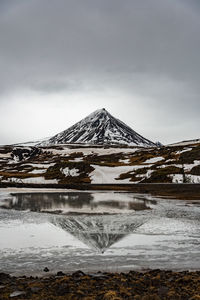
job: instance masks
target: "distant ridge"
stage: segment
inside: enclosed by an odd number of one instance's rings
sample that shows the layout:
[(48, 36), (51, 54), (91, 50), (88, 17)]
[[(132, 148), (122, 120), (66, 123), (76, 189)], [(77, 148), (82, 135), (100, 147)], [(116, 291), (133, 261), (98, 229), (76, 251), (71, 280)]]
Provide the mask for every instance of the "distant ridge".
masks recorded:
[(57, 134), (51, 138), (43, 141), (38, 144), (41, 146), (46, 146), (58, 144), (77, 143), (91, 144), (102, 145), (126, 145), (133, 146), (152, 147), (156, 147), (156, 144), (140, 135), (124, 123), (118, 119), (114, 118), (105, 108), (97, 110), (86, 117), (66, 130), (62, 132)]

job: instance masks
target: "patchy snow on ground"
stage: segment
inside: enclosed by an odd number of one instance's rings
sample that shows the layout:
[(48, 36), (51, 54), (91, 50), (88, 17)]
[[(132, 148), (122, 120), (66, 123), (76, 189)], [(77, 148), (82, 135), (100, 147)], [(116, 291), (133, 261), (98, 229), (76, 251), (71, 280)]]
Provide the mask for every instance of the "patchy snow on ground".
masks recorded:
[(57, 184), (58, 182), (58, 180), (56, 179), (48, 179), (48, 180), (43, 177), (30, 177), (32, 178), (27, 178), (22, 180), (24, 184), (25, 183), (33, 183), (44, 184), (42, 183), (49, 184)]
[(187, 152), (192, 150), (192, 148), (188, 148), (184, 149), (180, 151), (176, 151), (176, 154), (181, 154), (185, 152)]
[[(187, 183), (200, 183), (200, 176), (188, 174), (186, 174), (185, 177)], [(183, 183), (183, 175), (181, 174), (173, 174), (175, 175), (170, 175), (170, 176), (172, 179), (172, 183)]]
[(0, 153), (0, 158), (11, 158), (11, 152), (7, 153)]
[(181, 164), (175, 164), (165, 165), (166, 164), (158, 166), (155, 168), (160, 169), (168, 167), (172, 167), (183, 168), (183, 165)]
[(13, 182), (22, 183), (39, 184), (57, 184), (58, 182), (58, 180), (56, 179), (51, 179), (47, 180), (43, 177), (34, 177), (26, 178), (20, 179), (22, 178), (10, 177), (12, 178), (8, 178), (10, 179), (5, 181), (8, 182)]
[(130, 163), (130, 159), (123, 159), (125, 160), (121, 159), (119, 161), (120, 163), (129, 164)]
[(148, 159), (144, 162), (142, 163), (145, 164), (154, 163), (164, 160), (164, 158), (162, 157), (154, 157), (149, 159)]
[(174, 174), (172, 175), (169, 176), (172, 178), (172, 183), (183, 183), (183, 175), (181, 174)]
[(148, 171), (144, 174), (138, 174), (135, 176), (139, 179), (141, 179), (137, 182), (142, 182), (142, 180), (147, 179), (151, 177), (151, 174), (156, 170), (152, 170), (151, 169), (147, 170)]
[(184, 164), (184, 170), (187, 171), (191, 171), (193, 167), (200, 165), (200, 161), (199, 160), (195, 160), (193, 164)]
[(46, 163), (42, 164), (38, 163), (27, 163), (22, 166), (30, 166), (38, 168), (44, 168), (48, 169), (50, 167), (55, 165), (55, 163)]
[(113, 184), (128, 183), (132, 183), (134, 182), (130, 182), (130, 178), (117, 180), (121, 174), (129, 172), (135, 172), (133, 171), (144, 167), (143, 165), (141, 166), (124, 166), (110, 167), (104, 166), (92, 165), (93, 168), (96, 168), (90, 173), (91, 183), (98, 184), (104, 184), (109, 183)]
[(169, 159), (165, 161), (165, 163), (172, 162), (176, 162), (176, 159)]
[(31, 174), (41, 174), (46, 173), (46, 169), (34, 169), (34, 170), (27, 173)]
[(165, 145), (170, 147), (179, 146), (185, 146), (189, 145), (196, 144), (200, 143), (200, 139), (194, 139), (196, 140), (192, 140), (184, 141), (172, 144), (167, 145)]
[(107, 155), (119, 153), (133, 153), (140, 150), (139, 148), (97, 148), (93, 147), (85, 148), (77, 148), (75, 149), (69, 148), (65, 146), (65, 148), (62, 144), (63, 148), (64, 149), (57, 149), (51, 148), (43, 149), (43, 152), (50, 152), (55, 155), (59, 155), (64, 156), (73, 154), (75, 152), (82, 152), (84, 157), (85, 156), (94, 154), (99, 155)]
[(200, 183), (200, 176), (196, 175), (187, 174), (186, 177), (187, 183)]
[(83, 157), (79, 157), (69, 160), (69, 162), (82, 162), (83, 161)]
[(79, 176), (79, 170), (75, 168), (71, 169), (70, 170), (67, 166), (66, 168), (60, 170), (62, 171), (65, 176), (70, 176), (74, 177)]
[(191, 171), (193, 167), (200, 165), (200, 161), (199, 160), (195, 160), (193, 164), (172, 164), (168, 165), (164, 164), (164, 165), (157, 166), (157, 170), (158, 169), (169, 167), (175, 167), (183, 169), (181, 168), (183, 168), (185, 172), (187, 172)]
[(147, 178), (151, 177), (151, 175), (154, 171), (155, 170), (150, 170), (152, 169), (148, 170), (145, 177)]

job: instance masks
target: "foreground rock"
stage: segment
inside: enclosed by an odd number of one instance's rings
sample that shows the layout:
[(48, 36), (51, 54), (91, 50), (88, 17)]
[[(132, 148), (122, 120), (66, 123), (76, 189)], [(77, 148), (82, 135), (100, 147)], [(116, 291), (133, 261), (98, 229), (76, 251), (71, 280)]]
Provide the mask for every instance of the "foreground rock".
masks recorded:
[(46, 299), (50, 300), (57, 299), (68, 299), (74, 300), (78, 299), (91, 300), (95, 299), (112, 300), (132, 299), (139, 300), (154, 300), (165, 299), (196, 300), (200, 299), (200, 271), (192, 272), (178, 272), (155, 270), (142, 273), (131, 271), (128, 273), (108, 273), (84, 274), (81, 270), (70, 275), (58, 271), (57, 275), (41, 278), (25, 277), (11, 277), (8, 275), (0, 273), (0, 299)]

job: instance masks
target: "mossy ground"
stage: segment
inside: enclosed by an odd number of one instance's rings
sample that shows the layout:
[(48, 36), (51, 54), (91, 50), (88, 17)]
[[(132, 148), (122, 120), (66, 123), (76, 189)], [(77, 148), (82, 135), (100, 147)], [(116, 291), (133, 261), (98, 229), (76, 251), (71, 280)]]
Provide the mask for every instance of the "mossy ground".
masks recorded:
[(20, 291), (24, 293), (19, 296), (13, 297), (13, 299), (33, 299), (37, 300), (41, 299), (46, 300), (63, 299), (76, 300), (80, 299), (87, 300), (157, 300), (196, 300), (200, 299), (200, 272), (178, 272), (155, 270), (142, 273), (133, 271), (126, 273), (108, 273), (84, 274), (81, 270), (70, 275), (66, 275), (60, 272), (55, 276), (43, 277), (44, 278), (23, 277), (19, 278), (0, 273), (0, 299), (5, 300), (10, 299), (10, 295), (16, 291)]

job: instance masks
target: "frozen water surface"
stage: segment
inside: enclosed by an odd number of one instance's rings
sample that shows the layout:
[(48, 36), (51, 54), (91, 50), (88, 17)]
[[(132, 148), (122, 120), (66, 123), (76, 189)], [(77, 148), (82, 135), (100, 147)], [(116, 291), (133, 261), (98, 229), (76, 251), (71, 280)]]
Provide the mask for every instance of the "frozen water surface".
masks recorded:
[(141, 270), (153, 268), (180, 270), (193, 270), (200, 269), (199, 251), (200, 235), (200, 201), (188, 201), (163, 199), (147, 195), (119, 192), (80, 192), (76, 191), (66, 192), (32, 192), (28, 191), (18, 192), (12, 192), (1, 190), (0, 195), (0, 271), (18, 275), (23, 274), (33, 275), (42, 273), (44, 267), (48, 267), (52, 273), (61, 270), (67, 272), (74, 271), (79, 269), (91, 272), (100, 270), (113, 271), (124, 271), (132, 269)]

